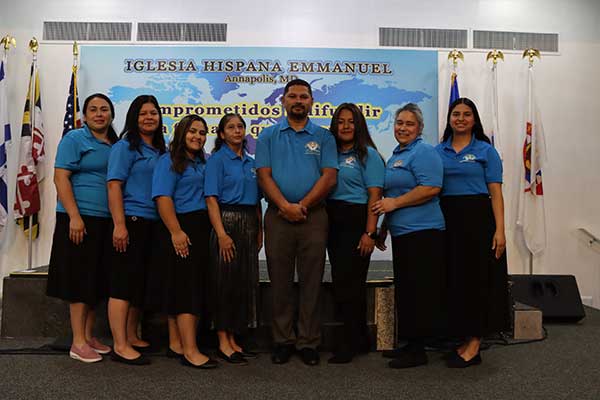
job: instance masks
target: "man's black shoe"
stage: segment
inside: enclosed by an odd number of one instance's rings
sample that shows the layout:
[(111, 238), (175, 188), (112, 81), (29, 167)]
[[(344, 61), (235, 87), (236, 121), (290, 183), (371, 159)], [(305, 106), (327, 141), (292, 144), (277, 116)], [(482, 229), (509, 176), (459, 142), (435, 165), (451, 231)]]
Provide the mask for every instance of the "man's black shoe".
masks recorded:
[(288, 362), (292, 354), (294, 349), (293, 345), (276, 345), (272, 353), (271, 357), (272, 363), (277, 364), (284, 364)]
[(300, 348), (300, 353), (302, 361), (307, 365), (312, 366), (319, 364), (320, 359), (319, 354), (315, 349), (309, 348), (302, 348), (301, 350)]

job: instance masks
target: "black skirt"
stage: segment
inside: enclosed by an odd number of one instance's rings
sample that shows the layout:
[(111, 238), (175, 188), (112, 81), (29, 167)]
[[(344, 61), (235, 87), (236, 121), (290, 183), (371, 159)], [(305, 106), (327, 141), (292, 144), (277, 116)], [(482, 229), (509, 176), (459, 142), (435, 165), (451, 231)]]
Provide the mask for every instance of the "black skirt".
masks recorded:
[(495, 231), (495, 222), (489, 196), (485, 195), (473, 196), (446, 196), (441, 198), (441, 206), (446, 222), (446, 257), (448, 281), (449, 332), (454, 337), (480, 337), (509, 329), (509, 306), (506, 253), (499, 259), (495, 258), (492, 242)]
[(198, 316), (204, 316), (206, 312), (206, 273), (209, 261), (209, 254), (208, 249), (210, 225), (206, 209), (187, 213), (176, 214), (181, 228), (188, 236), (190, 240), (189, 253), (185, 259), (175, 253), (171, 240), (171, 236), (165, 225), (159, 222), (159, 238), (154, 249), (154, 255), (148, 276), (148, 281), (146, 293), (146, 308), (155, 311), (164, 312), (172, 316), (180, 314), (192, 314)]
[(362, 257), (357, 247), (361, 238), (365, 231), (367, 216), (367, 204), (354, 204), (342, 201), (335, 201), (329, 200), (327, 204), (327, 211), (329, 219), (329, 227), (327, 248), (331, 267), (333, 289), (336, 302), (345, 302), (360, 299), (366, 300), (366, 280), (371, 256)]
[(47, 296), (59, 298), (72, 303), (84, 303), (93, 307), (106, 298), (108, 294), (110, 251), (112, 244), (111, 218), (89, 216), (81, 215), (87, 231), (81, 244), (75, 245), (69, 238), (69, 229), (70, 217), (65, 213), (57, 212), (48, 274), (47, 289)]
[(392, 237), (392, 243), (395, 295), (397, 321), (397, 337), (403, 339), (426, 338), (444, 335), (446, 320), (444, 307), (446, 279), (444, 260), (444, 231), (436, 230), (423, 230)]
[(129, 301), (132, 306), (139, 308), (144, 308), (145, 302), (145, 293), (148, 270), (154, 254), (153, 248), (157, 245), (159, 222), (157, 221), (134, 216), (126, 216), (126, 226), (129, 237), (129, 243), (124, 253), (119, 253), (111, 246), (112, 265), (111, 266), (109, 296), (113, 298)]
[(211, 317), (214, 329), (237, 333), (241, 333), (257, 326), (258, 282), (258, 249), (257, 245), (258, 221), (256, 206), (226, 205), (220, 205), (222, 222), (227, 233), (232, 239), (236, 248), (234, 258), (230, 263), (226, 263), (220, 255), (218, 241), (214, 229), (211, 233), (210, 238), (211, 260), (209, 275), (209, 296)]

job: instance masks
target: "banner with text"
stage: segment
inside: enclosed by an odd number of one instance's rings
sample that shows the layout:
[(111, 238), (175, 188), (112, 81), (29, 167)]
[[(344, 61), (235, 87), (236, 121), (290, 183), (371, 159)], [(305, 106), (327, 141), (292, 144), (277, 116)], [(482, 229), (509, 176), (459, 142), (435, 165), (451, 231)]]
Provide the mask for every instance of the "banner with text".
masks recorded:
[[(278, 122), (286, 116), (280, 101), (284, 86), (291, 79), (300, 78), (310, 82), (313, 90), (314, 104), (310, 117), (317, 124), (328, 127), (335, 108), (343, 102), (354, 102), (361, 108), (367, 120), (371, 134), (384, 157), (388, 158), (396, 144), (393, 133), (394, 112), (403, 104), (414, 102), (422, 108), (425, 120), (424, 139), (432, 144), (437, 143), (438, 109), (438, 82), (437, 51), (304, 48), (165, 46), (115, 46), (81, 45), (80, 98), (96, 92), (106, 93), (115, 102), (116, 114), (114, 125), (117, 132), (122, 129), (128, 107), (135, 97), (142, 94), (151, 94), (157, 97), (163, 114), (166, 138), (172, 135), (174, 124), (187, 114), (194, 113), (206, 119), (213, 138), (219, 119), (226, 113), (233, 112), (241, 114), (246, 121), (249, 152), (254, 153), (256, 139), (262, 128)], [(208, 152), (213, 148), (210, 140), (205, 147)]]

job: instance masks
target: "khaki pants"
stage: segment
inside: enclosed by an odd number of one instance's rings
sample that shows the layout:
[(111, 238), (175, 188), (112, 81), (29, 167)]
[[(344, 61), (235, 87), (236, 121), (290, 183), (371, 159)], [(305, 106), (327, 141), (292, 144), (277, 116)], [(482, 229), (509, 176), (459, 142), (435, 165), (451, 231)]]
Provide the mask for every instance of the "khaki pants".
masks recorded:
[[(321, 336), (320, 296), (324, 267), (328, 228), (328, 218), (324, 205), (310, 210), (306, 221), (301, 223), (291, 223), (279, 216), (277, 208), (270, 205), (265, 214), (265, 246), (268, 270), (272, 289), (272, 331), (274, 344), (295, 344), (297, 349), (308, 348), (315, 348), (320, 344)], [(296, 267), (299, 281), (299, 304), (297, 328), (297, 338), (293, 328), (295, 309), (293, 284)]]

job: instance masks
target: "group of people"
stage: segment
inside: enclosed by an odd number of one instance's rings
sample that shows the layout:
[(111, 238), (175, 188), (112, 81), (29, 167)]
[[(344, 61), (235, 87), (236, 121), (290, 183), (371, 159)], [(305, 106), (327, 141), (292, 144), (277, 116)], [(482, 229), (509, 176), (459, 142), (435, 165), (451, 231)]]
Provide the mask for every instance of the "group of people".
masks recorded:
[[(271, 291), (272, 363), (284, 364), (297, 352), (306, 365), (318, 365), (320, 358), (317, 349), (321, 341), (320, 298), (326, 251), (330, 258), (336, 313), (341, 322), (331, 363), (347, 363), (370, 348), (366, 317), (366, 279), (373, 248), (385, 249), (386, 233), (391, 232), (398, 332), (398, 338), (408, 344), (383, 354), (392, 358), (388, 366), (402, 369), (427, 363), (426, 339), (448, 335), (464, 341), (447, 359), (448, 367), (466, 367), (481, 363), (479, 348), (482, 336), (505, 329), (508, 317), (501, 160), (485, 135), (475, 105), (464, 97), (451, 104), (442, 143), (435, 148), (422, 141), (423, 115), (418, 106), (409, 102), (394, 114), (394, 135), (399, 144), (386, 164), (370, 136), (364, 116), (354, 103), (338, 105), (328, 130), (309, 120), (313, 99), (310, 84), (297, 78), (286, 85), (281, 101), (287, 117), (278, 124), (263, 129), (258, 138), (254, 159), (246, 151), (246, 123), (240, 114), (225, 114), (220, 121), (212, 154), (207, 158), (204, 149), (208, 127), (204, 118), (191, 114), (178, 121), (167, 149), (164, 138), (160, 107), (154, 95), (139, 95), (130, 105), (120, 140), (112, 126), (114, 107), (107, 95), (96, 93), (83, 102), (84, 127), (65, 134), (58, 147), (54, 179), (59, 197), (46, 293), (69, 302), (73, 340), (69, 356), (84, 362), (100, 361), (108, 353), (114, 361), (141, 366), (150, 362), (144, 351), (151, 345), (138, 335), (141, 311), (145, 309), (168, 314), (168, 357), (179, 358), (182, 364), (201, 369), (216, 368), (218, 362), (199, 351), (196, 341), (199, 317), (206, 317), (219, 338), (217, 356), (227, 363), (243, 365), (258, 355), (238, 343), (239, 335), (257, 325), (258, 253), (264, 241)], [(96, 306), (107, 297), (113, 349), (93, 336)], [(260, 200), (263, 196), (269, 204), (263, 218)], [(294, 277), (298, 275), (299, 299), (295, 300)]]

